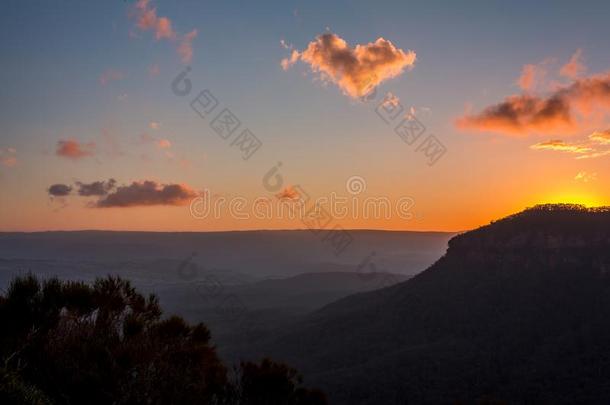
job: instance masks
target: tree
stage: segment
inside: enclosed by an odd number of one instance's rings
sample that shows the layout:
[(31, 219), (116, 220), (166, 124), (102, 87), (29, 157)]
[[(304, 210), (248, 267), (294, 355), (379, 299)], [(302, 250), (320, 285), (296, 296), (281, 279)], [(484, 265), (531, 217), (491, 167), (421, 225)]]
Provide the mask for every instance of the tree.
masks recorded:
[(203, 323), (191, 325), (178, 316), (164, 318), (156, 296), (143, 297), (127, 281), (115, 276), (99, 279), (91, 284), (50, 279), (41, 283), (35, 276), (28, 275), (13, 280), (5, 297), (0, 296), (0, 354), (6, 366), (0, 374), (0, 402), (20, 404), (72, 403), (103, 404), (248, 404), (316, 405), (326, 403), (322, 393), (302, 388), (299, 375), (289, 367), (265, 359), (260, 365), (243, 363), (237, 381), (229, 381), (227, 370), (218, 357), (208, 329)]

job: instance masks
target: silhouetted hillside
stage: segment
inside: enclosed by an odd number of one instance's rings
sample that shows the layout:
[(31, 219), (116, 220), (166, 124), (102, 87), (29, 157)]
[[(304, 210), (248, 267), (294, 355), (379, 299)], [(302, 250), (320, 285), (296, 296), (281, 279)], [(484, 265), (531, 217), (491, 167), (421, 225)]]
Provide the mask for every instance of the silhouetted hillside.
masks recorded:
[(208, 328), (202, 323), (191, 325), (178, 316), (163, 317), (157, 298), (153, 295), (146, 297), (138, 293), (129, 282), (119, 278), (109, 277), (96, 280), (93, 285), (78, 282), (49, 279), (41, 283), (36, 277), (29, 275), (12, 281), (6, 293), (0, 296), (0, 405), (100, 404), (151, 405), (192, 404), (215, 405), (326, 405), (325, 395), (321, 391), (305, 388), (297, 371), (283, 364), (264, 358), (260, 363), (242, 362), (230, 372), (217, 356)]
[(257, 351), (294, 364), (308, 376), (308, 380), (326, 390), (332, 404), (371, 404), (448, 403), (489, 399), (526, 403), (610, 403), (610, 216), (610, 209), (588, 210), (579, 206), (554, 205), (536, 207), (451, 239), (446, 255), (425, 271), (403, 283), (380, 290), (350, 296), (313, 313), (293, 328), (260, 344)]

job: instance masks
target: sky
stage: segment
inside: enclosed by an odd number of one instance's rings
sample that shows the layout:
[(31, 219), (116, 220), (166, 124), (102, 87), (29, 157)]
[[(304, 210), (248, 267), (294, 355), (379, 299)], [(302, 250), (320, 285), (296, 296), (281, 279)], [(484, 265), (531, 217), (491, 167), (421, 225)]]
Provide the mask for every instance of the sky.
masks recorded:
[(591, 206), (610, 205), (610, 31), (608, 2), (455, 2), (281, 1), (274, 2), (127, 0), (96, 2), (7, 0), (1, 5), (0, 68), (0, 231), (27, 231), (93, 229), (166, 231), (205, 231), (336, 227), (366, 229), (465, 231), (542, 202), (580, 203)]

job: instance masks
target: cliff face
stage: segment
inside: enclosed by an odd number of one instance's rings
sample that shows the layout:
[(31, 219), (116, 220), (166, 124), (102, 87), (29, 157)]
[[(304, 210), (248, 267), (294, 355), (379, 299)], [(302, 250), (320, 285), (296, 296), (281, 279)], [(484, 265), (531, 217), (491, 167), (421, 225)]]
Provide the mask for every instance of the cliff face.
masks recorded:
[(454, 237), (449, 243), (447, 257), (478, 261), (485, 265), (520, 266), (527, 268), (535, 267), (551, 270), (564, 267), (573, 269), (584, 268), (588, 271), (596, 271), (603, 277), (610, 268), (610, 208), (587, 209), (581, 206), (565, 205), (544, 205), (532, 208), (473, 231)]
[(492, 398), (515, 402), (580, 403), (610, 403), (610, 214), (610, 210), (589, 210), (574, 206), (544, 206), (531, 209), (453, 238), (445, 255), (427, 270), (408, 281), (382, 290), (351, 296), (325, 307), (288, 331), (282, 331), (263, 346), (264, 353), (288, 360), (329, 393), (334, 403), (364, 404), (373, 403), (447, 403)]

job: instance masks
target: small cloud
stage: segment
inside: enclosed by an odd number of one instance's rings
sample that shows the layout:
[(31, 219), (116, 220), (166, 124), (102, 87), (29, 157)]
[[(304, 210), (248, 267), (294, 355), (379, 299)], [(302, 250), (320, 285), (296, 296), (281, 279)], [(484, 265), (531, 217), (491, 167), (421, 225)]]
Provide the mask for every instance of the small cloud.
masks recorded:
[(300, 198), (300, 195), (298, 191), (292, 186), (288, 186), (281, 191), (275, 196), (280, 200), (296, 200)]
[(64, 184), (52, 184), (47, 190), (49, 195), (53, 197), (64, 197), (70, 195), (71, 191), (72, 191), (72, 187)]
[(143, 31), (147, 31), (152, 30), (154, 33), (157, 40), (165, 38), (171, 39), (175, 38), (176, 34), (173, 30), (171, 21), (166, 17), (157, 17), (156, 7), (151, 7), (148, 0), (138, 0), (135, 5), (135, 12), (136, 24), (139, 29)]
[(78, 182), (75, 183), (78, 188), (77, 192), (81, 196), (103, 196), (108, 194), (115, 187), (116, 183), (115, 179), (110, 179), (107, 181), (97, 181), (90, 183), (86, 183)]
[(589, 173), (585, 171), (581, 171), (575, 176), (574, 180), (579, 181), (586, 183), (597, 180), (597, 173)]
[(527, 91), (533, 90), (536, 87), (543, 82), (547, 74), (546, 65), (549, 61), (545, 61), (539, 64), (527, 64), (523, 66), (522, 71), (517, 83), (522, 90)]
[(155, 121), (151, 121), (149, 124), (149, 128), (154, 130), (158, 130), (160, 127), (160, 123)]
[(71, 139), (67, 140), (62, 140), (58, 141), (56, 151), (56, 155), (62, 157), (73, 159), (75, 160), (94, 155), (95, 143), (91, 142), (86, 144), (83, 144), (76, 140)]
[(192, 31), (182, 37), (179, 45), (177, 51), (180, 56), (183, 63), (187, 64), (192, 61), (193, 53), (192, 42), (197, 36), (197, 30), (193, 29)]
[(280, 61), (282, 67), (285, 71), (298, 61), (308, 64), (313, 72), (319, 74), (322, 80), (334, 83), (348, 96), (356, 99), (366, 95), (372, 91), (381, 83), (387, 80), (401, 75), (405, 69), (414, 67), (417, 55), (412, 51), (404, 51), (398, 48), (390, 41), (380, 37), (376, 41), (363, 45), (359, 44), (354, 47), (350, 47), (345, 40), (332, 33), (326, 33), (318, 36), (314, 41), (309, 43), (306, 49), (301, 52), (293, 49), (291, 56)]
[[(168, 17), (158, 17), (156, 8), (150, 5), (150, 0), (138, 0), (133, 9), (131, 15), (136, 21), (136, 26), (142, 31), (150, 31), (154, 32), (155, 40), (165, 39), (173, 41), (178, 41), (177, 51), (183, 63), (188, 63), (192, 60), (193, 52), (192, 43), (198, 34), (196, 28), (182, 36), (173, 29), (172, 22)], [(158, 68), (156, 68), (157, 73), (152, 75), (158, 74)], [(148, 74), (151, 75), (150, 69)]]
[(104, 86), (108, 84), (109, 82), (114, 81), (122, 80), (124, 77), (123, 73), (117, 70), (112, 69), (108, 69), (102, 73), (99, 77), (99, 83)]
[(148, 206), (156, 206), (160, 205), (171, 206), (180, 206), (188, 204), (191, 199), (197, 196), (196, 192), (188, 186), (183, 184), (161, 184), (154, 181), (146, 180), (139, 182), (134, 182), (130, 185), (126, 186), (120, 186), (113, 192), (98, 200), (94, 206), (100, 208), (123, 207)]
[(155, 145), (158, 149), (167, 149), (171, 147), (171, 142), (167, 139), (163, 139), (157, 138), (147, 133), (142, 133), (144, 134), (140, 135), (140, 140), (144, 143), (151, 143)]
[(586, 66), (582, 62), (582, 49), (577, 49), (575, 53), (571, 57), (568, 63), (561, 67), (560, 71), (560, 75), (573, 79), (577, 78), (586, 71)]
[(160, 139), (156, 141), (156, 146), (160, 149), (166, 149), (171, 147), (171, 143), (169, 140), (165, 139)]
[(549, 150), (566, 152), (571, 153), (575, 153), (582, 154), (587, 153), (592, 151), (593, 149), (589, 147), (584, 145), (574, 144), (570, 144), (565, 142), (561, 140), (551, 140), (549, 141), (541, 142), (530, 146), (531, 149), (540, 150)]
[(390, 108), (394, 108), (399, 106), (400, 105), (400, 101), (399, 97), (390, 92), (388, 92), (384, 98), (381, 105)]
[(593, 159), (610, 155), (610, 150), (603, 150), (601, 151), (597, 151), (593, 153), (588, 154), (579, 156), (576, 159), (580, 160), (585, 159)]
[(592, 134), (589, 137), (590, 140), (597, 143), (602, 144), (610, 144), (610, 130), (606, 130), (604, 131), (596, 131)]
[(0, 165), (4, 166), (5, 167), (14, 167), (17, 163), (17, 152), (15, 148), (10, 147), (5, 150), (1, 149), (0, 150)]

